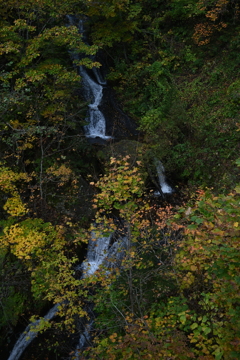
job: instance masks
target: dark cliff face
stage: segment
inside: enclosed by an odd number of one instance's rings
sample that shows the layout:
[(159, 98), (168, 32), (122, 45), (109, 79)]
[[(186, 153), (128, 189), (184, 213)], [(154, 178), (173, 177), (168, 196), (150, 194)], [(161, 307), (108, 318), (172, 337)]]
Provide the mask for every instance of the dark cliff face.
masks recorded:
[(112, 136), (115, 141), (126, 139), (135, 139), (139, 136), (139, 132), (137, 129), (137, 125), (134, 120), (128, 117), (121, 109), (120, 105), (118, 104), (114, 90), (107, 86), (103, 89), (103, 98), (102, 103), (99, 108), (103, 113), (105, 117), (106, 121), (106, 134)]
[[(125, 139), (132, 139), (137, 140), (139, 136), (138, 126), (135, 121), (131, 118), (122, 110), (121, 106), (118, 101), (116, 93), (111, 86), (107, 82), (103, 89), (103, 96), (102, 101), (99, 107), (103, 114), (106, 120), (106, 135), (111, 136), (113, 142)], [(102, 78), (107, 79), (107, 75), (109, 71), (109, 65), (108, 63), (109, 59), (103, 51), (99, 51), (95, 56), (96, 60), (102, 65), (98, 70), (101, 74)]]

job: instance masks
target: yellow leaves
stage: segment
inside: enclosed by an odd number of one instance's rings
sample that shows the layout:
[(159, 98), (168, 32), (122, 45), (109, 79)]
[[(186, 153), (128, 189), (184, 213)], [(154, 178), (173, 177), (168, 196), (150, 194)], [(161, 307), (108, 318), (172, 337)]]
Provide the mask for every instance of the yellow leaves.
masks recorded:
[(237, 194), (240, 194), (240, 185), (237, 185), (234, 190), (235, 190)]
[(111, 208), (122, 209), (122, 204), (124, 201), (124, 208), (129, 211), (131, 207), (135, 205), (131, 200), (135, 194), (139, 197), (142, 193), (143, 182), (139, 174), (139, 169), (136, 167), (130, 168), (128, 161), (128, 155), (122, 159), (118, 160), (112, 157), (110, 160), (110, 166), (109, 173), (101, 178), (95, 185), (100, 188), (101, 192), (97, 195), (95, 203), (98, 203), (100, 209), (105, 207), (109, 211)]
[(1, 44), (0, 47), (0, 55), (7, 54), (12, 52), (16, 53), (20, 53), (20, 46), (19, 46), (15, 44), (11, 41), (7, 42), (9, 43)]
[(194, 283), (195, 279), (195, 276), (190, 272), (189, 272), (183, 277), (181, 286), (183, 290), (184, 289), (188, 288)]
[(0, 190), (9, 194), (10, 193), (11, 194), (8, 198), (4, 206), (3, 207), (6, 212), (11, 216), (15, 217), (18, 216), (22, 216), (26, 214), (28, 210), (26, 206), (24, 205), (18, 192), (17, 191), (16, 185), (14, 183), (17, 181), (29, 181), (30, 179), (31, 178), (26, 175), (28, 174), (20, 173), (15, 173), (11, 170), (6, 167), (5, 167), (0, 164)]
[[(18, 150), (22, 151), (24, 150), (33, 148), (33, 144), (30, 142), (27, 141), (25, 142), (21, 145), (18, 146)], [(28, 140), (31, 141), (33, 138), (34, 140), (34, 137)]]
[(12, 194), (16, 194), (16, 187), (14, 183), (15, 182), (20, 180), (25, 181), (29, 181), (30, 179), (31, 178), (24, 173), (16, 173), (4, 166), (0, 163), (0, 189), (5, 192), (11, 192)]
[(15, 224), (4, 230), (5, 236), (3, 240), (7, 244), (11, 245), (12, 251), (18, 258), (27, 260), (30, 259), (30, 254), (40, 251), (42, 247), (46, 244), (47, 238), (45, 233), (41, 233), (36, 230), (32, 229), (28, 229), (18, 224)]
[(110, 160), (110, 165), (114, 164), (116, 160), (115, 158), (111, 157)]
[(193, 265), (190, 266), (191, 271), (197, 271), (197, 266)]
[(8, 198), (8, 199), (3, 207), (11, 216), (21, 216), (27, 213), (28, 209), (26, 207), (22, 202), (20, 197), (17, 193), (14, 197)]
[[(26, 81), (29, 82), (38, 82), (44, 79), (45, 77), (46, 79), (46, 74), (43, 72), (41, 72), (37, 70), (32, 70), (31, 68), (31, 70), (25, 73)], [(40, 54), (35, 54), (35, 56), (40, 56)]]
[(56, 176), (60, 178), (64, 182), (69, 180), (73, 174), (72, 170), (64, 164), (63, 164), (58, 167), (57, 165), (56, 165), (49, 167), (46, 171), (47, 174)]

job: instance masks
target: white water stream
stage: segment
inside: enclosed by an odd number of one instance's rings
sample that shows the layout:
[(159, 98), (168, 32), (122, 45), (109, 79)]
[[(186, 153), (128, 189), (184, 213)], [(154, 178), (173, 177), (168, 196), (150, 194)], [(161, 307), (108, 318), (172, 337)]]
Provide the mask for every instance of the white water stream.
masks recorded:
[[(96, 237), (96, 235), (93, 231), (91, 234), (91, 239), (89, 240), (87, 253), (86, 260), (84, 260), (82, 264), (77, 267), (83, 271), (82, 278), (85, 278), (92, 275), (103, 265), (109, 270), (104, 269), (105, 276), (108, 276), (110, 269), (115, 267), (120, 264), (121, 260), (124, 256), (127, 242), (127, 238), (125, 237), (118, 240), (111, 244), (112, 235), (105, 237)], [(74, 356), (74, 360), (80, 360), (81, 357), (79, 357), (80, 351), (88, 343), (90, 343), (90, 332), (94, 324), (94, 320), (90, 319), (89, 323), (85, 324), (85, 328), (80, 337)]]
[(87, 72), (87, 70), (82, 66), (80, 66), (79, 70), (82, 80), (82, 84), (84, 91), (84, 96), (86, 101), (90, 103), (88, 106), (89, 107), (88, 114), (86, 119), (89, 124), (84, 127), (86, 137), (93, 138), (99, 137), (103, 139), (110, 139), (111, 137), (105, 135), (106, 131), (106, 122), (105, 118), (103, 114), (99, 109), (102, 100), (103, 94), (103, 83), (99, 74), (98, 75), (99, 71), (96, 67), (94, 70), (95, 77), (101, 81), (101, 84), (93, 80)]
[[(96, 237), (96, 233), (92, 232), (88, 247), (86, 258), (81, 265), (76, 268), (83, 271), (82, 278), (85, 278), (92, 275), (104, 264), (108, 268), (114, 268), (124, 255), (124, 250), (126, 247), (127, 238), (121, 238), (111, 244), (112, 235), (108, 236)], [(8, 359), (9, 360), (18, 360), (22, 355), (27, 346), (38, 336), (38, 326), (40, 322), (40, 319), (29, 324), (20, 336), (15, 345)], [(85, 326), (85, 328), (80, 337), (74, 358), (78, 360), (78, 353), (90, 339), (90, 331), (93, 325), (93, 318)], [(55, 304), (52, 308), (44, 317), (45, 320), (51, 320), (56, 315), (60, 304)], [(106, 270), (106, 277), (108, 272)]]
[[(38, 326), (40, 322), (40, 319), (34, 322), (30, 323), (26, 328), (17, 341), (8, 359), (9, 360), (17, 360), (20, 358), (24, 351), (31, 342), (35, 339), (38, 334)], [(50, 310), (44, 317), (45, 320), (50, 320), (54, 317), (57, 312), (59, 304), (55, 304)]]
[(106, 237), (102, 237), (96, 238), (96, 236), (94, 232), (92, 232), (91, 237), (90, 241), (89, 239), (87, 254), (86, 259), (80, 266), (80, 268), (83, 272), (82, 278), (88, 277), (96, 272), (102, 264), (106, 257), (107, 257), (111, 239), (111, 236)]
[[(106, 122), (103, 114), (99, 109), (102, 100), (103, 92), (103, 88), (106, 84), (100, 73), (99, 69), (93, 67), (92, 72), (93, 76), (89, 76), (90, 72), (82, 65), (79, 70), (82, 80), (82, 84), (84, 91), (84, 97), (89, 103), (89, 108), (87, 118), (89, 124), (84, 127), (86, 136), (92, 138), (99, 137), (105, 139), (112, 138), (106, 135)], [(116, 241), (111, 244), (111, 236), (105, 237), (98, 237), (93, 233), (89, 242), (86, 259), (78, 268), (83, 272), (82, 279), (92, 275), (103, 265), (110, 269), (120, 262), (125, 252), (127, 242), (127, 238), (122, 238)], [(15, 345), (8, 359), (9, 360), (18, 360), (22, 355), (27, 346), (35, 339), (38, 333), (37, 327), (40, 321), (38, 320), (27, 326), (25, 330), (21, 335)], [(172, 193), (173, 189), (166, 182), (164, 167), (160, 161), (156, 160), (156, 167), (159, 183), (162, 193)], [(93, 325), (93, 318), (86, 326), (80, 337), (75, 354), (75, 359), (79, 359), (79, 350), (83, 348), (88, 340), (90, 342), (90, 331)], [(60, 304), (56, 304), (44, 317), (45, 321), (53, 319), (57, 312)], [(79, 21), (79, 31), (83, 34), (83, 23)], [(155, 192), (156, 195), (160, 195), (160, 193)], [(69, 20), (73, 21), (70, 15)], [(108, 271), (105, 272), (107, 277)]]
[[(166, 181), (165, 170), (163, 165), (160, 160), (156, 159), (155, 160), (155, 164), (158, 177), (159, 184), (161, 188), (162, 193), (165, 194), (169, 194), (173, 193), (173, 190), (170, 185), (168, 185)], [(159, 191), (157, 191), (153, 194), (157, 195), (161, 195)]]
[[(94, 138), (111, 139), (111, 136), (106, 136), (106, 120), (103, 114), (100, 110), (99, 107), (101, 104), (103, 96), (103, 89), (106, 85), (106, 81), (103, 77), (99, 68), (94, 67), (90, 70), (87, 70), (85, 66), (79, 66), (79, 73), (81, 77), (81, 82), (83, 89), (83, 96), (88, 103), (89, 103), (88, 108), (89, 107), (87, 114), (86, 120), (89, 124), (84, 127), (86, 137), (90, 138)], [(78, 27), (79, 32), (81, 35), (84, 43), (88, 45), (87, 40), (85, 35), (84, 24), (84, 20), (82, 19), (78, 20), (75, 16), (69, 15), (67, 17), (70, 25), (74, 25)], [(72, 57), (79, 60), (82, 57), (72, 53)], [(93, 60), (95, 60), (93, 56), (88, 56)]]
[[(84, 66), (80, 66), (79, 71), (81, 76), (84, 96), (86, 100), (90, 103), (87, 118), (89, 124), (84, 127), (86, 136), (92, 138), (99, 137), (104, 139), (108, 139), (112, 137), (105, 135), (106, 127), (106, 122), (103, 114), (99, 109), (102, 100), (103, 92), (103, 88), (106, 84), (98, 68), (93, 68), (88, 72)], [(101, 237), (97, 238), (93, 232), (92, 237), (89, 242), (86, 260), (79, 266), (83, 272), (82, 278), (92, 275), (99, 269), (100, 265), (104, 262), (109, 254), (111, 254), (111, 258), (116, 255), (120, 260), (124, 250), (119, 251), (120, 242), (116, 242), (110, 245), (111, 237)], [(8, 359), (9, 360), (18, 360), (22, 355), (27, 346), (37, 337), (38, 332), (37, 328), (40, 322), (40, 319), (29, 324), (19, 338), (14, 347)], [(80, 338), (76, 353), (77, 357), (78, 350), (82, 348), (86, 342), (90, 337), (90, 330), (94, 321), (92, 319), (86, 326)], [(56, 304), (52, 308), (44, 317), (45, 320), (51, 320), (56, 315), (60, 304)], [(79, 31), (84, 39), (83, 21), (81, 19), (78, 24)], [(75, 18), (71, 15), (67, 16), (70, 25), (75, 25)], [(77, 55), (71, 54), (74, 59)], [(109, 262), (107, 266), (111, 267)], [(88, 75), (92, 73), (93, 76)]]

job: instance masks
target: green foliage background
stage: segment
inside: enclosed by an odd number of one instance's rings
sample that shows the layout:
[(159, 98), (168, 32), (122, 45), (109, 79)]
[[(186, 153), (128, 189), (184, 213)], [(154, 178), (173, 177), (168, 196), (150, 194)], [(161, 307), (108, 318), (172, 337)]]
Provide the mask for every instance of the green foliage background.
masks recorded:
[[(0, 169), (0, 339), (3, 357), (9, 353), (16, 329), (24, 328), (31, 316), (39, 316), (54, 303), (62, 303), (58, 319), (51, 324), (42, 323), (42, 330), (53, 325), (50, 348), (55, 349), (59, 357), (69, 356), (74, 346), (60, 341), (61, 336), (79, 331), (78, 317), (86, 317), (85, 304), (90, 299), (95, 303), (98, 317), (93, 348), (80, 355), (95, 359), (198, 359), (239, 359), (239, 193), (238, 178), (240, 121), (239, 34), (239, 2), (235, 0), (213, 0), (206, 2), (199, 0), (119, 0), (86, 1), (32, 0), (0, 0), (0, 154), (1, 158)], [(102, 65), (92, 57), (99, 49), (108, 69), (108, 84), (114, 88), (123, 109), (138, 124), (141, 154), (129, 154), (130, 158), (106, 160), (103, 150), (87, 143), (83, 131), (87, 106), (81, 96), (80, 79), (69, 53), (85, 53), (86, 57), (74, 63), (90, 67)], [(119, 217), (128, 230), (129, 240), (123, 270), (116, 269), (107, 280), (103, 270), (90, 279), (80, 280), (74, 269), (74, 263), (83, 260), (92, 220), (105, 225), (104, 230), (115, 227), (114, 216)], [(171, 206), (149, 196), (154, 176), (153, 164), (155, 157), (163, 162), (167, 173), (179, 187), (178, 202)], [(66, 13), (84, 17), (90, 45), (85, 44), (76, 26), (66, 26)], [(45, 359), (46, 346), (42, 346), (41, 357)], [(33, 357), (27, 353), (25, 360)]]

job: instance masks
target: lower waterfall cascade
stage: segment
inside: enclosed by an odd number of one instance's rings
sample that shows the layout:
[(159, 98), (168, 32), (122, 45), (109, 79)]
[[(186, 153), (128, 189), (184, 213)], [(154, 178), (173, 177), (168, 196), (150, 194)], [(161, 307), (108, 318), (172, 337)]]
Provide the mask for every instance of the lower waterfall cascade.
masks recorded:
[[(87, 72), (87, 70), (81, 65), (79, 70), (82, 80), (82, 84), (84, 91), (84, 96), (86, 101), (90, 102), (87, 116), (86, 120), (90, 123), (84, 126), (85, 133), (86, 137), (93, 138), (99, 137), (103, 139), (110, 139), (112, 136), (105, 136), (106, 130), (106, 121), (103, 113), (99, 110), (99, 106), (101, 102), (103, 94), (103, 84), (100, 84), (94, 81)], [(98, 69), (94, 68), (94, 73), (98, 73)]]
[[(16, 343), (9, 357), (8, 356), (8, 360), (18, 360), (22, 355), (24, 351), (27, 347), (36, 337), (38, 333), (37, 328), (37, 327), (40, 322), (40, 320), (36, 320), (36, 321), (29, 324), (19, 338)], [(44, 317), (45, 320), (51, 320), (56, 314), (57, 313), (59, 304), (55, 304)]]
[[(127, 244), (127, 238), (123, 237), (112, 243), (112, 234), (108, 236), (98, 237), (92, 231), (90, 240), (89, 240), (86, 258), (80, 266), (76, 267), (83, 272), (82, 278), (85, 278), (94, 274), (103, 264), (106, 269), (104, 271), (107, 277), (110, 270), (115, 268), (124, 256), (125, 251)], [(79, 351), (84, 348), (85, 344), (90, 342), (90, 332), (93, 326), (94, 322), (93, 317), (89, 314), (90, 319), (81, 335), (77, 346), (75, 351), (74, 360), (80, 360), (79, 355)]]
[[(76, 266), (76, 270), (81, 270), (83, 274), (81, 278), (85, 278), (92, 275), (104, 264), (106, 268), (110, 269), (115, 267), (118, 262), (123, 258), (127, 241), (126, 237), (121, 238), (112, 243), (112, 234), (108, 236), (102, 236), (96, 237), (96, 233), (92, 232), (91, 237), (89, 241), (86, 258), (81, 265)], [(37, 336), (38, 332), (37, 327), (40, 322), (40, 319), (29, 324), (20, 336), (10, 354), (7, 360), (19, 360), (24, 351)], [(85, 328), (80, 336), (76, 349), (74, 359), (78, 359), (78, 351), (83, 348), (85, 344), (90, 338), (90, 331), (95, 320), (90, 316), (90, 321), (85, 326)], [(60, 304), (55, 304), (44, 317), (45, 320), (52, 320), (57, 313)], [(113, 259), (117, 261), (113, 263)]]

